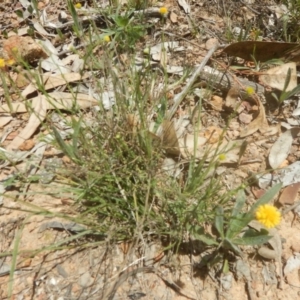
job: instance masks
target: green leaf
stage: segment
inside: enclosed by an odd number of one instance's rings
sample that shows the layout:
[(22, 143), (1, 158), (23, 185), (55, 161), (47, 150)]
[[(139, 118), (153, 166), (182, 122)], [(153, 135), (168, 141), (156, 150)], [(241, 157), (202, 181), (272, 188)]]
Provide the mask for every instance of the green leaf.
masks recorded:
[(251, 221), (253, 217), (254, 219), (254, 214), (258, 207), (262, 205), (266, 204), (271, 201), (274, 197), (280, 190), (282, 186), (282, 184), (280, 183), (275, 185), (266, 192), (261, 198), (257, 200), (257, 202), (253, 205), (252, 206), (250, 210), (247, 214), (247, 218)]
[(284, 100), (289, 98), (300, 92), (300, 85), (297, 85), (294, 89), (288, 92), (283, 93), (286, 95), (284, 95), (285, 99)]
[(221, 254), (217, 251), (214, 252), (214, 253), (206, 255), (200, 259), (199, 267), (208, 266), (208, 268), (209, 268), (222, 261), (223, 259), (223, 255), (219, 255)]
[(224, 274), (227, 274), (229, 271), (229, 264), (228, 259), (225, 259), (224, 262), (223, 266), (223, 270), (222, 270)]
[(235, 238), (232, 242), (235, 244), (240, 245), (261, 245), (267, 242), (273, 236), (269, 236), (264, 234), (262, 235), (261, 235), (250, 237)]
[(242, 251), (241, 251), (237, 245), (235, 245), (235, 243), (231, 241), (230, 240), (225, 238), (223, 242), (223, 248), (229, 250), (233, 251), (233, 252), (242, 257), (243, 255)]
[(123, 27), (127, 26), (129, 22), (129, 18), (128, 17), (116, 16), (114, 20), (116, 22), (117, 26), (122, 27)]
[(196, 225), (192, 231), (196, 239), (198, 239), (203, 242), (207, 245), (210, 246), (214, 245), (218, 246), (219, 244), (215, 239), (215, 238), (210, 235), (211, 234), (205, 233), (204, 228), (197, 225)]
[(224, 237), (224, 211), (222, 206), (218, 206), (216, 209), (215, 224), (214, 224), (219, 234), (223, 239)]
[(56, 140), (64, 154), (66, 155), (73, 160), (73, 161), (78, 162), (78, 160), (74, 152), (73, 148), (64, 141), (55, 127), (51, 128), (53, 129), (54, 135)]
[(231, 239), (238, 235), (247, 225), (252, 219), (251, 217), (251, 219), (244, 217), (247, 215), (243, 214), (239, 214), (239, 215), (233, 218), (233, 217), (230, 219), (228, 228), (226, 232), (226, 238)]
[(244, 220), (244, 214), (239, 213), (241, 212), (246, 200), (245, 194), (243, 190), (240, 190), (237, 194), (235, 205), (232, 211), (231, 218), (229, 222), (228, 228), (226, 232), (226, 238), (230, 239), (239, 234), (242, 229), (248, 224), (248, 220)]
[(291, 78), (291, 74), (292, 70), (293, 69), (289, 68), (287, 74), (284, 85), (283, 92), (286, 92), (286, 90), (289, 84)]
[(258, 231), (254, 229), (251, 228), (244, 232), (243, 238), (246, 237), (254, 237), (264, 235), (268, 235), (269, 231), (263, 228), (260, 229), (260, 231)]
[(245, 194), (243, 190), (239, 190), (237, 194), (236, 201), (234, 207), (232, 211), (232, 217), (236, 217), (241, 211), (243, 206), (244, 206), (246, 199)]
[(213, 237), (208, 234), (204, 234), (198, 235), (199, 234), (195, 235), (195, 237), (204, 243), (209, 246), (215, 245), (218, 246), (219, 244)]

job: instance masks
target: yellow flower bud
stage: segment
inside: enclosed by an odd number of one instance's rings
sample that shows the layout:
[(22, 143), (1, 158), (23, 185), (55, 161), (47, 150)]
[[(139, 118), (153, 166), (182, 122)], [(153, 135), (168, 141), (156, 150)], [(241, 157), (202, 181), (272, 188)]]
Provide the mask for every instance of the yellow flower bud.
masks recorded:
[(109, 35), (105, 35), (103, 38), (104, 41), (106, 42), (110, 42), (110, 36)]
[(164, 16), (168, 14), (168, 9), (166, 7), (162, 7), (159, 9), (159, 13), (163, 15)]

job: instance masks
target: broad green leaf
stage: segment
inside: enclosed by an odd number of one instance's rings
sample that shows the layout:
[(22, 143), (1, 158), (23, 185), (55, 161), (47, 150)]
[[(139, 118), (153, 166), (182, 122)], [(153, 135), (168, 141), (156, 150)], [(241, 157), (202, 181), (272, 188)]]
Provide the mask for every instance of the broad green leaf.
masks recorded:
[(204, 228), (197, 225), (195, 227), (194, 225), (194, 230), (190, 229), (192, 228), (188, 228), (189, 231), (192, 231), (196, 239), (198, 239), (203, 242), (207, 245), (209, 246), (214, 245), (218, 246), (219, 244), (214, 237), (209, 234), (205, 232)]
[(246, 199), (245, 194), (243, 190), (239, 190), (237, 194), (236, 201), (234, 207), (232, 211), (232, 217), (236, 217), (241, 211), (243, 206), (244, 206)]
[(243, 238), (246, 237), (254, 237), (258, 236), (267, 235), (269, 234), (268, 230), (261, 228), (260, 231), (258, 231), (254, 229), (251, 228), (246, 231), (245, 232), (243, 236)]
[(223, 269), (223, 273), (226, 274), (229, 272), (229, 266), (228, 259), (226, 259), (224, 260)]
[(243, 255), (242, 251), (240, 250), (238, 246), (233, 243), (233, 242), (228, 239), (224, 239), (223, 244), (223, 246), (225, 249), (233, 251), (233, 252), (242, 257)]
[(283, 100), (287, 99), (295, 95), (296, 93), (297, 95), (300, 91), (300, 85), (297, 85), (293, 90), (288, 92), (284, 92), (284, 98)]
[(201, 268), (203, 266), (208, 266), (209, 268), (218, 263), (222, 261), (223, 260), (223, 256), (218, 252), (217, 251), (211, 254), (203, 256), (199, 264)]
[(214, 224), (219, 234), (223, 239), (224, 237), (224, 211), (222, 206), (218, 206), (216, 209), (215, 224)]
[(195, 237), (206, 244), (206, 245), (210, 246), (214, 245), (218, 246), (219, 245), (215, 239), (211, 236), (208, 234), (204, 234), (198, 235), (199, 234), (195, 235)]
[(280, 190), (282, 186), (282, 184), (280, 183), (275, 185), (271, 188), (259, 199), (257, 201), (251, 208), (249, 212), (247, 214), (247, 218), (251, 220), (254, 216), (254, 214), (258, 207), (262, 205), (266, 204), (271, 201), (274, 197)]
[(129, 21), (129, 18), (127, 17), (120, 16), (116, 16), (114, 20), (115, 20), (116, 24), (121, 27), (126, 27), (124, 26), (128, 25)]
[(249, 237), (236, 238), (232, 241), (234, 244), (241, 245), (261, 245), (267, 242), (273, 236), (270, 236), (263, 234), (264, 235)]
[(228, 228), (226, 232), (226, 238), (231, 239), (238, 235), (247, 225), (253, 218), (249, 219), (246, 214), (240, 214), (235, 217), (233, 217), (230, 219)]

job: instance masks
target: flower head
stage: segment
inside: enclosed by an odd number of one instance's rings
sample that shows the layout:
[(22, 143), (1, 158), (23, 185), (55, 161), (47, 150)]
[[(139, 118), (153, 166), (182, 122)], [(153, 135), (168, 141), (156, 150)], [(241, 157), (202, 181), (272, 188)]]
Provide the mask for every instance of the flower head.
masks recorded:
[(104, 41), (106, 42), (110, 42), (110, 36), (109, 35), (105, 35), (103, 38)]
[(253, 95), (255, 91), (253, 87), (249, 86), (248, 87), (247, 86), (245, 90), (248, 95), (249, 96)]
[(168, 9), (166, 7), (162, 7), (159, 9), (159, 13), (164, 16), (168, 14)]
[(4, 68), (6, 64), (4, 59), (0, 58), (0, 68)]
[(271, 205), (266, 204), (264, 205), (259, 206), (256, 212), (256, 218), (260, 223), (264, 225), (268, 228), (270, 228), (274, 227), (279, 224), (281, 219), (281, 215), (278, 209), (275, 207)]
[(222, 153), (218, 155), (220, 156), (218, 157), (220, 161), (224, 161), (226, 158), (226, 154)]
[(7, 60), (6, 59), (6, 64), (9, 66), (11, 66), (15, 64), (16, 63), (15, 59), (11, 58)]
[(80, 9), (82, 7), (81, 3), (77, 3), (73, 6), (75, 6), (75, 8)]

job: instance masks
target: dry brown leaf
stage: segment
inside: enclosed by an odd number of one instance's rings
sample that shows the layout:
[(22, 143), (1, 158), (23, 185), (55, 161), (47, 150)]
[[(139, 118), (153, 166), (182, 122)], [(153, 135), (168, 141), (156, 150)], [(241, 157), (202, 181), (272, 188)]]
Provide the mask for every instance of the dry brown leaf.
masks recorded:
[[(44, 100), (48, 103), (47, 109), (64, 109), (68, 110), (72, 108), (76, 105), (80, 108), (83, 109), (99, 104), (99, 101), (88, 95), (84, 94), (80, 94), (72, 95), (71, 93), (59, 92), (53, 92), (48, 94), (48, 97), (42, 96)], [(12, 103), (13, 113), (20, 113), (27, 112), (27, 106), (23, 103), (19, 102), (17, 103)], [(9, 105), (5, 104), (0, 107), (0, 112), (10, 112)], [(41, 96), (37, 96), (29, 100), (31, 101), (37, 101), (35, 100)], [(75, 101), (74, 99), (75, 96)]]
[(177, 22), (178, 17), (177, 14), (176, 14), (173, 12), (171, 12), (170, 15), (170, 19), (172, 23), (177, 23), (178, 21)]
[(0, 128), (3, 127), (10, 122), (13, 118), (12, 116), (5, 114), (6, 115), (1, 115), (0, 118)]
[(263, 133), (267, 131), (269, 127), (268, 123), (266, 118), (265, 111), (264, 107), (260, 100), (258, 96), (256, 98), (259, 106), (259, 110), (258, 115), (249, 125), (242, 129), (240, 133), (240, 137), (245, 137), (250, 135), (254, 133), (258, 130)]
[(263, 196), (266, 192), (266, 190), (264, 189), (258, 189), (258, 188), (253, 186), (251, 189), (251, 191), (255, 197), (257, 199), (258, 199)]
[[(238, 42), (230, 45), (223, 49), (223, 53), (224, 52), (231, 56), (234, 56), (242, 58), (246, 60), (253, 60), (253, 56), (257, 61), (267, 61), (273, 59), (283, 58), (287, 56), (287, 53), (298, 47), (300, 45), (297, 43), (284, 43), (276, 42), (254, 41), (241, 41), (243, 42)], [(294, 60), (292, 57), (290, 60), (297, 61), (294, 56)]]
[(295, 201), (298, 195), (298, 192), (300, 188), (300, 182), (297, 183), (293, 184), (292, 184), (286, 187), (285, 187), (278, 200), (281, 205), (286, 205), (286, 204), (290, 205), (294, 204)]
[(177, 135), (175, 130), (174, 125), (172, 121), (165, 120), (162, 124), (162, 138), (161, 136), (162, 144), (163, 148), (167, 151), (166, 152), (172, 155), (180, 155), (180, 151), (179, 146)]
[(155, 264), (156, 263), (158, 262), (165, 256), (164, 252), (159, 252), (154, 258), (153, 260)]
[(74, 95), (74, 94), (63, 92), (53, 92), (48, 94), (48, 98), (45, 97), (49, 103), (49, 109), (64, 109), (68, 110), (77, 107), (81, 109), (86, 109), (99, 104), (99, 101), (88, 95), (79, 93)]
[(287, 76), (289, 69), (291, 73), (291, 76), (287, 87), (285, 91), (290, 91), (294, 89), (297, 85), (297, 75), (296, 64), (295, 62), (292, 62), (274, 67), (264, 72), (264, 74), (259, 76), (260, 82), (278, 90), (283, 91), (284, 89)]
[[(181, 153), (182, 157), (187, 158), (193, 156), (197, 158), (202, 158), (204, 155), (205, 150), (204, 146), (207, 142), (207, 139), (202, 136), (199, 136), (196, 138), (194, 133), (187, 133), (185, 136), (179, 139), (179, 144), (181, 151), (182, 149)], [(195, 142), (197, 142), (196, 148), (195, 146)]]
[[(54, 75), (50, 75), (49, 73), (47, 74), (42, 75), (42, 80), (44, 85), (43, 89), (47, 91), (47, 90), (52, 89), (59, 86), (82, 79), (81, 75), (78, 73), (70, 73)], [(35, 83), (37, 82), (32, 82), (32, 83), (28, 85), (24, 91), (21, 94), (22, 97), (26, 97), (31, 94), (37, 91), (39, 86)]]
[(21, 72), (19, 73), (18, 74), (16, 80), (16, 84), (18, 88), (23, 88), (29, 84), (30, 82), (28, 78), (27, 77), (25, 72)]
[[(12, 104), (11, 102), (12, 112), (13, 113), (20, 113), (27, 112), (27, 109), (25, 104), (20, 102), (13, 102)], [(3, 113), (9, 113), (10, 111), (10, 107), (6, 104), (4, 104), (0, 106), (0, 112)]]
[(300, 128), (295, 127), (289, 130), (288, 130), (281, 135), (272, 146), (268, 158), (270, 166), (274, 169), (278, 168), (285, 160), (287, 158), (294, 139), (295, 139), (300, 132)]
[(131, 244), (130, 243), (125, 241), (126, 242), (122, 242), (120, 245), (121, 251), (122, 249), (123, 254), (127, 254)]
[[(16, 149), (26, 140), (31, 137), (36, 130), (40, 124), (45, 118), (47, 113), (47, 110), (52, 109), (63, 109), (67, 110), (71, 109), (75, 107), (83, 108), (87, 108), (92, 106), (98, 104), (98, 101), (88, 95), (84, 94), (76, 94), (76, 99), (71, 93), (57, 92), (49, 93), (47, 97), (44, 95), (40, 95), (30, 100), (32, 101), (31, 106), (33, 110), (31, 114), (28, 122), (24, 129), (20, 132), (8, 146), (7, 149), (9, 150)], [(16, 109), (20, 108), (20, 104), (17, 104)], [(22, 108), (26, 108), (24, 104)]]
[(29, 119), (27, 124), (23, 130), (19, 133), (7, 147), (7, 150), (13, 150), (18, 149), (21, 144), (26, 140), (32, 136), (35, 131), (36, 131), (40, 124), (45, 118), (47, 113), (48, 104), (44, 101), (44, 97), (43, 96), (39, 96), (35, 98), (32, 103), (33, 111)]

